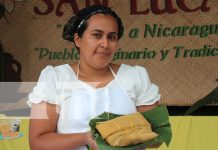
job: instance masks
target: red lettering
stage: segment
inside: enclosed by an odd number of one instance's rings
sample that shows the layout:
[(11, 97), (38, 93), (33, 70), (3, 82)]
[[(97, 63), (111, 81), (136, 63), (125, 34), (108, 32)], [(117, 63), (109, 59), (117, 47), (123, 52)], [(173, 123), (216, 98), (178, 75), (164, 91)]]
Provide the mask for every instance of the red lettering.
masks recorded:
[(34, 7), (33, 9), (36, 14), (41, 15), (46, 15), (53, 11), (54, 7), (54, 6), (51, 0), (42, 0), (47, 6), (47, 10), (45, 12), (41, 12), (38, 7)]
[(204, 0), (202, 3), (201, 10), (204, 12), (208, 12), (210, 9), (211, 8), (207, 6), (207, 4), (208, 0)]
[(205, 11), (203, 12), (210, 11), (208, 10), (211, 8), (207, 7), (207, 4), (208, 0), (204, 0), (202, 3), (202, 5), (194, 9), (188, 8), (188, 6), (186, 6), (185, 1), (186, 0), (176, 0), (177, 4), (179, 8), (186, 12), (194, 12), (200, 10)]
[(136, 15), (143, 14), (148, 14), (149, 13), (149, 9), (142, 11), (137, 11), (137, 1), (135, 0), (130, 0), (130, 13), (131, 15), (135, 15), (138, 14)]
[(165, 8), (161, 10), (158, 6), (158, 1), (160, 0), (152, 0), (151, 5), (151, 11), (155, 14), (162, 14), (167, 13), (171, 14), (177, 12), (177, 10), (173, 8), (172, 4), (172, 0), (165, 0)]
[[(159, 3), (163, 1), (155, 0), (150, 0), (150, 8), (148, 8), (144, 10), (139, 11), (137, 7), (138, 1), (136, 0), (130, 0), (130, 15), (148, 15), (151, 9), (151, 12), (158, 15), (161, 14), (167, 13), (172, 14), (177, 12), (177, 9), (173, 8), (173, 2), (175, 2), (175, 1), (171, 0), (165, 0), (165, 6), (164, 8), (160, 8)], [(210, 9), (210, 7), (208, 7), (208, 0), (203, 0), (203, 2), (198, 7), (194, 8), (190, 8), (185, 1), (186, 0), (175, 0), (178, 7), (185, 12), (195, 12), (199, 10), (200, 10), (203, 12), (208, 12)], [(56, 16), (60, 16), (59, 17), (63, 16), (64, 12), (61, 11), (62, 5), (66, 4), (70, 4), (75, 15), (79, 10), (76, 0), (59, 0), (58, 5), (56, 9)], [(35, 6), (33, 9), (34, 11), (37, 15), (46, 15), (50, 13), (54, 10), (54, 5), (52, 1), (53, 0), (42, 0), (42, 1), (47, 7), (48, 8), (44, 11), (40, 10), (41, 9)], [(108, 7), (108, 0), (86, 0), (85, 7), (88, 7), (92, 5), (92, 3), (99, 5), (104, 5), (102, 6)]]
[(72, 9), (74, 13), (74, 14), (78, 12), (79, 11), (78, 6), (76, 0), (60, 0), (57, 7), (56, 11), (56, 15), (60, 17), (64, 15), (62, 14), (64, 14), (61, 10), (62, 5), (65, 3), (71, 4)]
[[(100, 1), (100, 0), (93, 0), (94, 4), (98, 5), (102, 5), (106, 7), (108, 7), (108, 0), (103, 0), (102, 4)], [(88, 7), (92, 5), (91, 2), (91, 0), (86, 0), (86, 7)]]

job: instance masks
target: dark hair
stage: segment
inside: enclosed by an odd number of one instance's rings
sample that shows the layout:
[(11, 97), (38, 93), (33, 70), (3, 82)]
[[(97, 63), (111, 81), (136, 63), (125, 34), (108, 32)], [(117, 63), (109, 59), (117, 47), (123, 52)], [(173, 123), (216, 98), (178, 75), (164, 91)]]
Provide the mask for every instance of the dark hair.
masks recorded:
[(94, 5), (89, 7), (81, 9), (76, 15), (77, 16), (72, 16), (65, 26), (64, 25), (63, 33), (63, 37), (64, 39), (69, 41), (74, 42), (74, 34), (77, 33), (81, 38), (83, 34), (87, 27), (87, 25), (86, 21), (93, 15), (98, 13), (109, 14), (113, 16), (116, 19), (118, 27), (118, 40), (122, 36), (124, 29), (122, 22), (119, 16), (114, 11), (107, 7), (99, 5)]

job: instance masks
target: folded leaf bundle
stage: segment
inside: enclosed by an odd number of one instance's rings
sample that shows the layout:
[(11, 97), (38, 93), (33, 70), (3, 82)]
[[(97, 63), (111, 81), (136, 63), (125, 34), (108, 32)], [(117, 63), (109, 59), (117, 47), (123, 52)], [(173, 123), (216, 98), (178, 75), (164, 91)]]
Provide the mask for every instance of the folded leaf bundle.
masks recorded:
[(101, 136), (109, 145), (114, 146), (125, 146), (134, 145), (148, 141), (153, 139), (157, 137), (158, 135), (154, 132), (152, 132), (151, 125), (142, 115), (142, 114), (138, 112), (136, 113), (135, 113), (123, 116), (117, 117), (113, 119), (103, 122), (101, 122), (96, 125), (96, 129), (97, 129)]
[[(144, 121), (141, 121), (139, 116), (136, 117), (135, 120), (131, 121), (120, 121), (121, 123), (119, 124), (115, 121), (110, 122), (111, 119), (112, 120), (115, 118), (121, 117), (122, 115), (107, 113), (106, 112), (90, 120), (89, 124), (93, 133), (96, 138), (96, 142), (98, 146), (99, 149), (104, 150), (132, 150), (139, 149), (143, 147), (161, 143), (166, 143), (167, 147), (168, 146), (171, 140), (172, 134), (171, 128), (169, 120), (169, 115), (166, 106), (162, 105), (160, 105), (149, 111), (141, 113), (140, 114), (145, 118)], [(128, 145), (122, 147), (118, 146), (112, 146), (110, 145), (107, 138), (111, 136), (108, 135), (114, 135), (111, 133), (115, 133), (119, 134), (114, 136), (117, 137), (115, 136), (125, 135), (127, 131), (128, 132), (133, 132), (135, 136), (135, 129), (140, 131), (138, 135), (140, 134), (140, 135), (144, 134), (139, 129), (142, 127), (142, 126), (146, 127), (142, 131), (148, 131), (148, 130), (153, 133), (157, 133), (159, 135), (152, 139), (141, 143), (135, 144), (137, 143), (132, 143)], [(99, 132), (102, 132), (101, 126), (105, 126), (113, 126), (113, 128), (111, 128), (107, 127), (107, 131), (103, 134)], [(125, 145), (125, 141), (121, 141), (117, 140), (121, 143)], [(102, 122), (105, 122), (109, 120), (109, 124), (105, 124)], [(116, 131), (120, 128), (124, 128), (124, 130)], [(129, 120), (131, 120), (129, 119), (127, 114), (127, 118), (123, 118)], [(150, 130), (149, 127), (149, 123), (150, 125)], [(136, 113), (137, 114), (132, 114), (134, 115), (138, 114)], [(116, 142), (114, 142), (115, 144), (116, 145)], [(135, 126), (136, 128), (133, 127)]]

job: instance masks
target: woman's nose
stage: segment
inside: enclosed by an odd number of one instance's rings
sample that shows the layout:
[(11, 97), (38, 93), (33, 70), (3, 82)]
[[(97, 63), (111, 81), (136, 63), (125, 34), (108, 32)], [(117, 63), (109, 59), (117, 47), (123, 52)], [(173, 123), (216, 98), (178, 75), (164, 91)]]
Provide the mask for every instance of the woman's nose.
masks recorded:
[(105, 37), (103, 38), (102, 38), (101, 42), (101, 46), (105, 48), (108, 48), (109, 46), (109, 42), (107, 38)]

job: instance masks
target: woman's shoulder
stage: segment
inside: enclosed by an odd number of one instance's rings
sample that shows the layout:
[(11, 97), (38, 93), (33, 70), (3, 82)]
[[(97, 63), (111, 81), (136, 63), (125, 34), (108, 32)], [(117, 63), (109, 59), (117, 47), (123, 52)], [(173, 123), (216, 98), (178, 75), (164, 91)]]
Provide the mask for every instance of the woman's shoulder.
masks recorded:
[(132, 66), (134, 65), (123, 64), (117, 65), (115, 63), (115, 65), (117, 68), (117, 72), (120, 74), (125, 74), (130, 75), (146, 71), (146, 69), (144, 67), (136, 65)]
[(121, 65), (117, 74), (118, 79), (124, 84), (135, 85), (135, 84), (140, 85), (143, 79), (147, 79), (146, 80), (149, 78), (147, 72), (147, 71), (144, 67), (136, 65), (134, 66), (126, 64), (121, 64)]
[(41, 75), (43, 75), (48, 76), (52, 78), (53, 77), (58, 79), (58, 81), (60, 80), (71, 79), (75, 77), (73, 76), (75, 76), (73, 71), (70, 65), (68, 64), (64, 64), (55, 66), (52, 65), (48, 65), (42, 70)]

